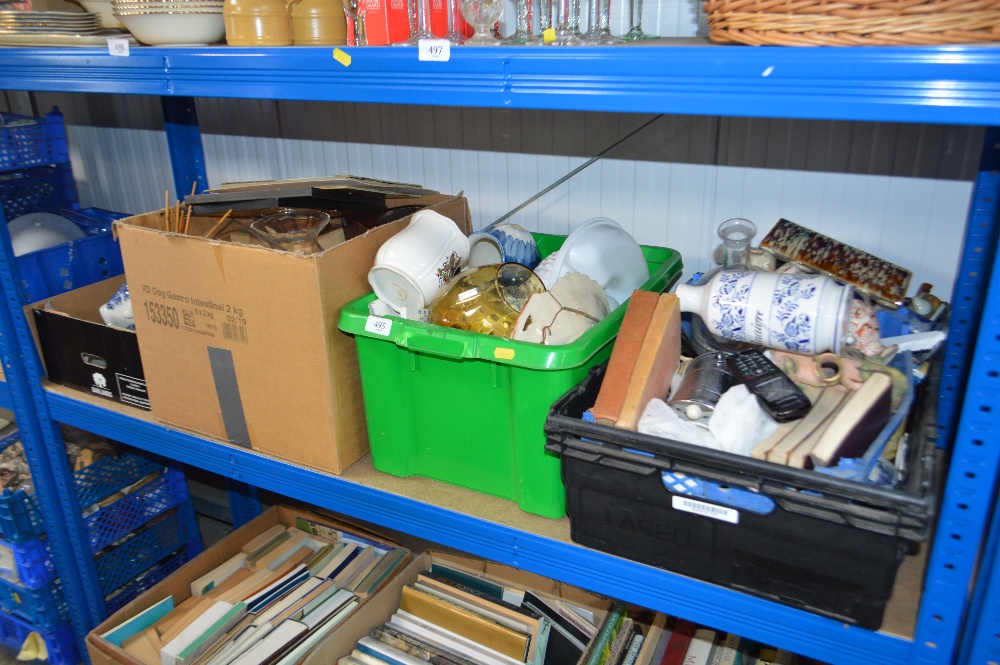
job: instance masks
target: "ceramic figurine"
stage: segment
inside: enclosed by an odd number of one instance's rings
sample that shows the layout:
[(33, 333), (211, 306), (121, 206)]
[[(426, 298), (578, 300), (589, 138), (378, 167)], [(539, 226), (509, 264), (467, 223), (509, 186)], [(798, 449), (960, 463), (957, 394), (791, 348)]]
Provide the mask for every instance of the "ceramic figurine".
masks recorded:
[(849, 345), (859, 350), (866, 356), (880, 356), (885, 352), (887, 347), (881, 343), (880, 327), (875, 307), (870, 303), (855, 297), (851, 303), (848, 328), (849, 336)]
[(849, 307), (853, 292), (852, 288), (823, 275), (776, 273), (742, 270), (725, 270), (718, 273), (704, 286), (678, 285), (676, 293), (680, 299), (682, 311), (699, 315), (712, 333), (728, 338), (769, 347), (814, 354), (830, 351), (839, 354), (844, 345), (849, 317)]

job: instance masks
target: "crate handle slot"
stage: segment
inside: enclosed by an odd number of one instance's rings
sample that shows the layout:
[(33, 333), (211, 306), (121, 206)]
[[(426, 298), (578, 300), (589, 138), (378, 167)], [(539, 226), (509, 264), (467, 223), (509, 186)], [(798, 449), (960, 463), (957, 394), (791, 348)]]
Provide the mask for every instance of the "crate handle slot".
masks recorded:
[(81, 359), (84, 364), (101, 369), (108, 369), (108, 364), (106, 360), (98, 356), (85, 352), (81, 352)]
[(398, 346), (415, 351), (448, 358), (467, 358), (475, 356), (475, 350), (467, 348), (465, 343), (460, 339), (447, 337), (441, 334), (405, 334), (396, 340)]
[(600, 460), (600, 465), (616, 469), (642, 476), (650, 476), (656, 472), (656, 468), (648, 465), (632, 463), (624, 460), (613, 457), (605, 457)]
[(676, 471), (663, 471), (661, 475), (665, 488), (674, 494), (707, 500), (717, 503), (759, 514), (770, 514), (776, 507), (775, 501), (769, 497), (759, 493), (729, 485), (706, 480)]

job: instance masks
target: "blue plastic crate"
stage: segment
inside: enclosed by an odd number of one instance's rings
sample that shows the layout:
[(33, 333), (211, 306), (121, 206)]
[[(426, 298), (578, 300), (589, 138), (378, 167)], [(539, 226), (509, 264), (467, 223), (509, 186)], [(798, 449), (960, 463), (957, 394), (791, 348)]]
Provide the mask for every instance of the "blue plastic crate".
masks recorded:
[(68, 143), (62, 114), (55, 108), (43, 118), (37, 118), (7, 113), (0, 113), (0, 172), (21, 169), (29, 167), (68, 161)]
[(111, 232), (111, 222), (129, 215), (95, 208), (89, 208), (76, 211), (60, 209), (54, 212), (73, 221), (87, 233), (86, 237), (56, 246), (19, 256), (17, 262), (21, 277), (25, 303), (35, 302), (112, 277), (124, 274), (124, 269), (120, 249)]
[[(159, 518), (119, 545), (99, 555), (96, 559), (97, 572), (106, 597), (120, 595), (115, 592), (131, 580), (135, 580), (164, 558), (193, 542), (200, 548), (200, 537), (190, 499), (177, 509)], [(61, 581), (56, 579), (37, 589), (31, 589), (0, 579), (0, 604), (5, 610), (30, 622), (45, 630), (53, 630), (68, 620), (68, 607), (62, 592)]]
[(35, 632), (41, 635), (46, 645), (48, 656), (46, 662), (52, 665), (76, 665), (82, 661), (77, 649), (75, 636), (71, 626), (67, 623), (49, 631), (41, 630), (22, 619), (6, 612), (0, 611), (0, 642), (19, 651), (29, 633)]
[[(93, 524), (97, 531), (91, 531), (91, 547), (95, 553), (102, 548), (123, 538), (144, 523), (181, 504), (189, 497), (184, 476), (179, 470), (168, 469), (163, 475), (102, 510), (99, 516), (95, 514)], [(46, 540), (42, 537), (37, 537), (22, 543), (10, 543), (0, 540), (0, 579), (19, 584), (31, 589), (37, 589), (57, 577)]]
[(74, 210), (80, 208), (70, 163), (63, 162), (55, 164), (35, 167), (8, 173), (0, 173), (0, 202), (7, 222), (27, 213), (47, 211)]
[(51, 557), (49, 548), (44, 538), (35, 538), (21, 544), (15, 544), (0, 540), (0, 579), (19, 584), (32, 589), (38, 588), (51, 581), (56, 577), (55, 567)]
[[(97, 551), (161, 512), (163, 501), (175, 500), (173, 496), (157, 491), (159, 485), (152, 483), (139, 489), (120, 500), (85, 517), (84, 521), (90, 533), (92, 550)], [(81, 507), (88, 507), (137, 482), (144, 477), (164, 468), (161, 464), (132, 452), (117, 458), (104, 458), (74, 473), (74, 482)], [(5, 490), (0, 497), (0, 536), (11, 543), (20, 544), (44, 533), (45, 528), (34, 494), (21, 490), (13, 491)], [(122, 529), (122, 523), (129, 524), (128, 528)]]
[(110, 595), (115, 591), (135, 579), (169, 554), (185, 546), (192, 541), (200, 542), (200, 536), (191, 500), (186, 500), (177, 509), (154, 520), (123, 542), (97, 556), (96, 563), (99, 578), (106, 595)]
[(49, 631), (54, 630), (68, 621), (68, 607), (63, 594), (60, 580), (56, 579), (38, 589), (30, 589), (0, 580), (0, 606), (8, 612), (25, 620), (43, 630)]
[(200, 539), (191, 542), (176, 552), (172, 553), (135, 580), (106, 599), (108, 614), (113, 614), (146, 591), (151, 588), (202, 552), (203, 548)]

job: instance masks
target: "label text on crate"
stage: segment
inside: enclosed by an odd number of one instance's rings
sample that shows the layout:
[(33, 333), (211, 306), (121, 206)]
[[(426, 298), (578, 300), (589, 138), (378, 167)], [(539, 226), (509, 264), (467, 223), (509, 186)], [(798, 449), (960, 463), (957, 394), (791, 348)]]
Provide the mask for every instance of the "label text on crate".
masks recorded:
[(672, 506), (674, 509), (692, 513), (728, 522), (735, 524), (739, 524), (739, 511), (679, 496), (672, 496)]

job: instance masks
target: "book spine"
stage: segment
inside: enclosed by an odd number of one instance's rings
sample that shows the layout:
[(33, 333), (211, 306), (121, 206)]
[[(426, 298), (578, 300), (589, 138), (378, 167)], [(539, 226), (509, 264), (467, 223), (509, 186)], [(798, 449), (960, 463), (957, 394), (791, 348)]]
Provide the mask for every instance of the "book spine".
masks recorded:
[(728, 633), (720, 643), (719, 649), (720, 657), (718, 665), (746, 665), (743, 661), (740, 652), (740, 646), (741, 638), (733, 633)]
[(613, 608), (606, 619), (604, 626), (594, 641), (586, 665), (598, 665), (598, 664), (605, 649), (612, 639), (612, 637), (624, 618), (625, 608), (624, 604), (618, 603)]
[(636, 633), (633, 637), (621, 665), (634, 665), (638, 656), (639, 652), (644, 640), (643, 635)]
[(678, 619), (672, 633), (660, 665), (683, 665), (683, 661), (690, 643), (695, 627), (693, 623), (683, 619)]

